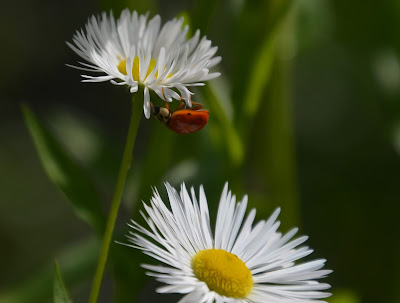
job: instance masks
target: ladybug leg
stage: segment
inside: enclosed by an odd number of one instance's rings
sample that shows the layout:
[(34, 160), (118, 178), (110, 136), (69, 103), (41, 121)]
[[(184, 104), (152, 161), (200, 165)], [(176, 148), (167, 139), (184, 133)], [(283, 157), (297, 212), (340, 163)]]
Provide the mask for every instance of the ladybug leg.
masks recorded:
[(167, 100), (165, 96), (164, 90), (162, 87), (162, 92), (164, 99), (165, 104), (165, 108), (169, 110), (168, 111), (170, 110), (169, 106), (169, 102), (167, 102)]
[(190, 109), (194, 110), (198, 110), (202, 108), (203, 106), (203, 105), (197, 102), (195, 102), (193, 101), (191, 96), (190, 95), (190, 100), (192, 104), (192, 108)]
[(180, 102), (180, 103), (176, 110), (181, 110), (182, 108), (186, 108), (185, 103), (182, 98), (182, 96)]
[(194, 110), (198, 110), (204, 107), (203, 106), (203, 105), (197, 102), (192, 101), (192, 106), (193, 104), (192, 109)]
[(169, 104), (167, 102), (164, 91), (164, 89), (162, 86), (162, 92), (164, 99), (165, 104), (165, 108), (168, 109), (169, 112)]
[(162, 86), (162, 92), (164, 99), (165, 103), (166, 101), (167, 103), (164, 91), (164, 89)]
[(152, 113), (154, 116), (155, 112), (155, 111), (153, 103), (150, 101), (151, 114)]
[[(194, 110), (198, 110), (202, 108), (203, 106), (203, 105), (197, 102), (192, 101), (192, 99), (190, 95), (191, 104), (192, 102), (192, 107), (189, 109)], [(184, 108), (186, 109), (187, 107), (185, 102), (182, 97), (181, 95), (181, 99), (180, 102), (181, 102), (177, 109), (178, 110)]]

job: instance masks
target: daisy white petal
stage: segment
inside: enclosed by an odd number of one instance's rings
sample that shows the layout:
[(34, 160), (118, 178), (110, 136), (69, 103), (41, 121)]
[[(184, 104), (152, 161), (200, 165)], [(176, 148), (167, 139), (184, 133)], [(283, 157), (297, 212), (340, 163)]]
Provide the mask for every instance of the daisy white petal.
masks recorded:
[(307, 240), (305, 236), (291, 240), (299, 229), (295, 228), (283, 235), (277, 231), (280, 223), (277, 219), (281, 209), (276, 209), (267, 221), (261, 221), (253, 226), (255, 210), (250, 211), (249, 215), (244, 219), (247, 206), (247, 196), (237, 203), (236, 198), (229, 190), (226, 183), (221, 196), (218, 210), (214, 238), (210, 226), (210, 219), (207, 202), (203, 187), (201, 185), (198, 199), (193, 188), (189, 192), (183, 183), (179, 193), (167, 183), (166, 187), (169, 199), (170, 209), (165, 206), (156, 188), (150, 206), (145, 206), (146, 215), (142, 213), (150, 229), (146, 229), (133, 221), (130, 226), (135, 230), (128, 237), (131, 247), (140, 249), (146, 254), (165, 264), (163, 265), (141, 265), (149, 271), (147, 274), (154, 277), (165, 285), (156, 290), (161, 293), (176, 293), (185, 294), (179, 302), (254, 303), (305, 303), (318, 302), (331, 295), (323, 291), (330, 288), (329, 284), (317, 282), (318, 279), (326, 277), (332, 270), (323, 270), (326, 260), (320, 259), (303, 263), (297, 263), (298, 260), (311, 254), (313, 250), (306, 246), (297, 247)]
[(200, 41), (200, 32), (196, 31), (192, 38), (187, 40), (188, 26), (183, 26), (183, 19), (172, 19), (161, 26), (161, 19), (158, 15), (148, 20), (148, 15), (138, 15), (135, 11), (131, 13), (128, 9), (125, 9), (117, 20), (110, 14), (103, 13), (101, 16), (89, 18), (84, 30), (77, 31), (72, 39), (72, 43), (67, 42), (68, 47), (89, 63), (81, 62), (82, 67), (75, 67), (87, 72), (102, 73), (102, 75), (82, 75), (85, 82), (99, 82), (108, 81), (117, 85), (129, 85), (131, 94), (137, 92), (139, 86), (144, 86), (144, 112), (146, 117), (150, 118), (150, 99), (149, 91), (154, 90), (163, 101), (182, 100), (186, 101), (186, 106), (191, 107), (191, 92), (188, 87), (204, 85), (203, 82), (219, 76), (219, 72), (210, 72), (209, 70), (220, 62), (221, 57), (215, 55), (217, 48), (212, 46), (211, 41), (203, 37)]

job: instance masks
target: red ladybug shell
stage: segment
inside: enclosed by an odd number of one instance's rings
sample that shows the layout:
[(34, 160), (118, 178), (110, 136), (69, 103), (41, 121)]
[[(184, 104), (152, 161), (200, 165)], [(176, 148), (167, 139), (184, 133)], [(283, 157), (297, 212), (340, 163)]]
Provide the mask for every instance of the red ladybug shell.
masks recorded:
[(200, 110), (185, 109), (179, 110), (173, 112), (167, 127), (172, 130), (178, 133), (182, 134), (186, 134), (195, 132), (203, 128), (207, 124), (209, 116), (208, 110)]

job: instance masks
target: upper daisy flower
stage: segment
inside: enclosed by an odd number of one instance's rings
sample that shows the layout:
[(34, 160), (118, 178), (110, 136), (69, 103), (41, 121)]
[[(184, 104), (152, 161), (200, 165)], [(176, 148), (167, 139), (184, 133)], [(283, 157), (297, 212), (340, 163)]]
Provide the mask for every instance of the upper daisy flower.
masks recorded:
[(99, 72), (107, 74), (98, 76), (82, 75), (87, 82), (98, 82), (110, 80), (113, 84), (128, 85), (132, 93), (137, 92), (139, 84), (144, 86), (144, 112), (146, 117), (150, 118), (150, 100), (149, 89), (155, 91), (159, 97), (166, 101), (172, 101), (172, 98), (179, 100), (183, 99), (190, 108), (191, 104), (191, 93), (188, 87), (204, 85), (203, 81), (218, 77), (220, 73), (210, 73), (209, 69), (220, 62), (221, 57), (214, 57), (218, 47), (211, 47), (211, 41), (204, 37), (200, 40), (200, 33), (198, 29), (192, 38), (187, 40), (188, 26), (183, 26), (183, 18), (170, 20), (161, 27), (161, 19), (158, 15), (148, 21), (148, 15), (138, 15), (135, 11), (131, 13), (126, 8), (117, 21), (112, 14), (103, 13), (101, 17), (92, 16), (86, 25), (86, 31), (77, 31), (73, 38), (73, 44), (66, 42), (77, 54), (90, 63), (78, 62), (84, 67), (77, 67), (83, 70), (93, 72)]
[(297, 247), (307, 240), (306, 236), (291, 240), (298, 230), (296, 227), (284, 235), (277, 231), (280, 223), (277, 219), (280, 209), (275, 210), (267, 221), (262, 221), (253, 226), (256, 211), (252, 209), (244, 221), (247, 204), (247, 197), (238, 203), (225, 184), (220, 201), (216, 222), (214, 237), (211, 230), (208, 206), (203, 187), (200, 187), (200, 196), (198, 200), (192, 187), (190, 196), (183, 183), (180, 194), (168, 184), (166, 184), (171, 210), (166, 207), (156, 189), (150, 206), (144, 205), (148, 216), (142, 214), (150, 228), (148, 230), (133, 221), (131, 227), (137, 232), (130, 232), (129, 240), (133, 244), (127, 245), (141, 250), (166, 265), (142, 265), (150, 271), (148, 274), (167, 284), (157, 290), (163, 293), (178, 293), (187, 294), (178, 302), (215, 302), (220, 303), (229, 302), (258, 303), (325, 302), (320, 300), (331, 295), (321, 291), (330, 288), (330, 284), (320, 283), (315, 280), (324, 277), (332, 271), (322, 269), (326, 260), (320, 259), (300, 264), (294, 262), (310, 254), (314, 251), (307, 246)]

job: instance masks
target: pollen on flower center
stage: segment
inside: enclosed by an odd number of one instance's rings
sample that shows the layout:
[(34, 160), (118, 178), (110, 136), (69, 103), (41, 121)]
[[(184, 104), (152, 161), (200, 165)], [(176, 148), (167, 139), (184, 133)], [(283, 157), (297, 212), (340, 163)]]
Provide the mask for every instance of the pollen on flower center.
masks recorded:
[(214, 291), (221, 295), (234, 298), (244, 298), (249, 294), (253, 286), (253, 281), (252, 274), (243, 261), (233, 254), (221, 249), (208, 249), (199, 251), (192, 259), (192, 268), (197, 278), (206, 283), (210, 290)]
[[(132, 74), (133, 78), (135, 81), (139, 81), (139, 57), (137, 56), (135, 56), (132, 67)], [(122, 74), (127, 75), (126, 64), (127, 60), (125, 59), (121, 61), (120, 62), (117, 68)], [(152, 58), (151, 58), (150, 62), (146, 75), (146, 77), (150, 74), (156, 65), (156, 59)], [(158, 70), (155, 74), (156, 78), (158, 75)]]

